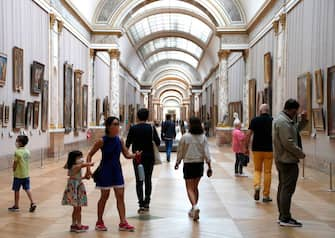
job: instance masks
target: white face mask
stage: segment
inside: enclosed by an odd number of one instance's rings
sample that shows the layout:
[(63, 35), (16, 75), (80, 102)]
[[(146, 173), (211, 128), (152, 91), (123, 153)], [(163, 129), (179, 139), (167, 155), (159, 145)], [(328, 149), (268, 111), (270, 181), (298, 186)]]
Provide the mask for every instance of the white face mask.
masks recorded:
[(84, 158), (81, 158), (76, 160), (76, 164), (84, 163)]

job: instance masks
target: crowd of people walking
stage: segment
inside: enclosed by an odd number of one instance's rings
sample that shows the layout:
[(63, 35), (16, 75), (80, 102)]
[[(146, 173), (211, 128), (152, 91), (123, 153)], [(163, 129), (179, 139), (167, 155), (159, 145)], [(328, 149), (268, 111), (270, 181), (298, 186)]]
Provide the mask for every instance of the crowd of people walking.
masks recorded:
[[(144, 108), (137, 111), (137, 119), (138, 123), (130, 128), (125, 142), (119, 135), (120, 131), (120, 120), (115, 117), (107, 117), (104, 123), (105, 129), (105, 135), (96, 142), (90, 150), (85, 161), (82, 151), (73, 151), (69, 153), (67, 162), (64, 167), (68, 172), (68, 178), (62, 200), (62, 205), (68, 205), (73, 207), (71, 232), (85, 232), (90, 228), (82, 223), (81, 208), (87, 205), (87, 196), (83, 179), (89, 179), (93, 178), (96, 188), (100, 190), (100, 198), (97, 204), (97, 220), (94, 228), (99, 231), (107, 231), (107, 227), (104, 222), (104, 211), (112, 188), (117, 204), (117, 208), (120, 220), (119, 231), (135, 231), (135, 227), (128, 223), (126, 216), (126, 205), (124, 199), (125, 185), (120, 158), (121, 152), (126, 159), (132, 160), (136, 182), (136, 190), (138, 202), (138, 213), (142, 214), (150, 211), (152, 187), (152, 175), (155, 163), (155, 157), (154, 146), (160, 146), (161, 140), (165, 141), (167, 162), (170, 162), (173, 143), (176, 137), (176, 126), (169, 114), (161, 126), (161, 138), (155, 127), (148, 123), (149, 111)], [(290, 211), (292, 198), (297, 182), (299, 170), (298, 162), (305, 157), (299, 132), (306, 124), (306, 117), (305, 113), (298, 115), (299, 103), (293, 99), (288, 99), (285, 104), (283, 111), (274, 119), (270, 116), (270, 107), (264, 103), (259, 109), (260, 115), (252, 119), (246, 134), (241, 129), (242, 125), (239, 120), (234, 120), (234, 129), (232, 133), (232, 149), (235, 154), (235, 176), (244, 178), (243, 168), (249, 164), (249, 154), (253, 156), (254, 172), (253, 185), (254, 191), (254, 200), (259, 201), (263, 187), (263, 202), (268, 203), (273, 202), (270, 194), (273, 158), (279, 175), (279, 182), (277, 194), (278, 222), (281, 226), (301, 227), (303, 225), (293, 218)], [(207, 176), (211, 177), (213, 173), (208, 141), (208, 122), (203, 127), (201, 120), (196, 117), (191, 117), (188, 123), (188, 132), (184, 127), (182, 135), (178, 145), (176, 162), (174, 167), (177, 171), (183, 161), (183, 171), (187, 193), (191, 208), (188, 214), (195, 222), (200, 219), (200, 209), (198, 205), (200, 194), (198, 186), (205, 170), (205, 162), (207, 166)], [(30, 212), (34, 212), (37, 207), (30, 192), (29, 165), (30, 152), (26, 147), (28, 140), (28, 136), (18, 136), (16, 141), (17, 149), (15, 153), (13, 167), (13, 177), (14, 205), (7, 210), (19, 212), (19, 193), (21, 186), (25, 190), (31, 203)], [(92, 171), (93, 164), (92, 157), (100, 150), (102, 157), (96, 169)], [(86, 174), (82, 174), (82, 168), (86, 168)], [(261, 184), (262, 174), (264, 174), (263, 185)], [(250, 143), (252, 153), (248, 152)], [(132, 152), (128, 151), (131, 146)]]

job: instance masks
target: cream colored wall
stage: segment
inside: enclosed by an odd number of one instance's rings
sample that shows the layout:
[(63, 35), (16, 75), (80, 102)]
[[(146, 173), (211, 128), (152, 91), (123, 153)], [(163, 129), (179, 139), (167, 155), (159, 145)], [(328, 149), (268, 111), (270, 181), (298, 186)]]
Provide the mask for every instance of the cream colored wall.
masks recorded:
[(229, 56), (228, 63), (228, 71), (229, 91), (229, 102), (243, 101), (243, 83), (245, 79), (245, 63), (241, 53), (239, 52), (235, 52), (237, 53), (233, 53)]

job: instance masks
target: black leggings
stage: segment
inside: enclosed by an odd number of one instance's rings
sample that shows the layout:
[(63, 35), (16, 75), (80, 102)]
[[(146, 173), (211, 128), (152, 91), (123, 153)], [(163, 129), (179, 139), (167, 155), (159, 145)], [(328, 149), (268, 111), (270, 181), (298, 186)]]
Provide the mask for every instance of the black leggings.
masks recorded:
[[(138, 171), (137, 167), (138, 165), (135, 160), (133, 162), (134, 170), (136, 178), (136, 189), (138, 200), (139, 207), (149, 206), (151, 198), (152, 186), (152, 174), (154, 165), (154, 161), (145, 161), (142, 164), (144, 168), (145, 176), (145, 180), (140, 182), (139, 178)], [(145, 191), (143, 194), (143, 183), (145, 186)]]
[(242, 156), (239, 156), (242, 154), (238, 153), (235, 153), (235, 159), (236, 157), (235, 164), (235, 174), (241, 174), (243, 173), (243, 169)]

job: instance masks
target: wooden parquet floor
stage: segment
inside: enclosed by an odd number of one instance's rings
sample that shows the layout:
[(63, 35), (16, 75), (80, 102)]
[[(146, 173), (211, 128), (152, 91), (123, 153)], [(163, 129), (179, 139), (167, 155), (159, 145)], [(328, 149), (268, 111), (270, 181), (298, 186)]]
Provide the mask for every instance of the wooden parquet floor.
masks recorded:
[[(190, 207), (187, 198), (181, 168), (178, 172), (173, 169), (174, 161), (169, 164), (165, 162), (155, 168), (153, 176), (153, 191), (150, 215), (139, 217), (137, 213), (137, 202), (133, 170), (131, 161), (123, 160), (123, 170), (126, 182), (126, 202), (128, 221), (137, 227), (136, 232), (132, 233), (118, 232), (117, 227), (119, 221), (114, 196), (110, 198), (105, 211), (105, 222), (109, 229), (106, 233), (93, 231), (96, 220), (96, 204), (99, 197), (99, 191), (95, 189), (93, 181), (85, 181), (90, 206), (83, 208), (83, 223), (90, 225), (90, 229), (87, 233), (79, 234), (73, 234), (68, 231), (71, 220), (72, 208), (61, 206), (61, 200), (66, 181), (66, 172), (62, 167), (65, 162), (65, 156), (59, 160), (47, 160), (42, 169), (37, 162), (31, 165), (31, 179), (33, 195), (38, 205), (35, 213), (28, 213), (29, 202), (25, 194), (21, 191), (21, 212), (15, 213), (8, 212), (7, 208), (12, 205), (13, 195), (11, 191), (12, 175), (10, 170), (0, 171), (0, 238), (50, 238), (73, 237), (158, 238), (238, 238), (242, 237), (251, 238), (310, 238), (314, 237), (325, 238), (335, 238), (335, 193), (327, 192), (328, 186), (328, 175), (306, 168), (306, 179), (300, 178), (296, 192), (293, 198), (292, 214), (304, 224), (304, 228), (282, 228), (276, 223), (277, 211), (275, 199), (272, 204), (255, 203), (253, 199), (252, 176), (252, 162), (246, 170), (248, 178), (235, 178), (233, 171), (234, 157), (229, 148), (217, 148), (211, 140), (211, 151), (214, 162), (214, 176), (210, 179), (203, 177), (200, 186), (200, 221), (196, 224), (188, 218), (187, 213)], [(273, 167), (272, 198), (276, 197), (277, 173)], [(96, 155), (95, 161), (99, 161), (100, 155)]]

